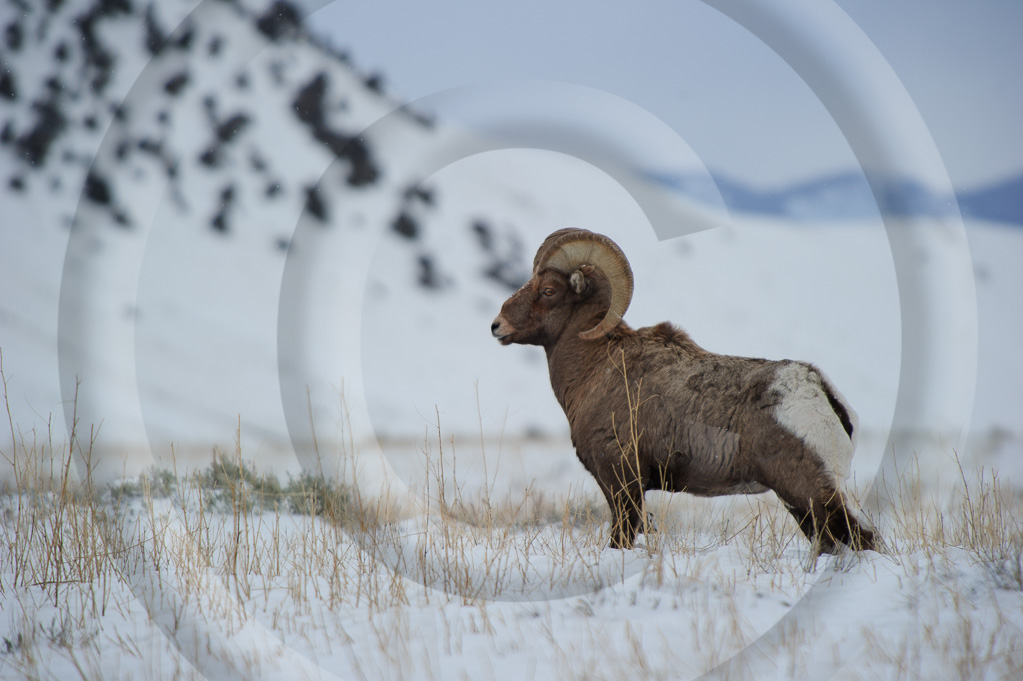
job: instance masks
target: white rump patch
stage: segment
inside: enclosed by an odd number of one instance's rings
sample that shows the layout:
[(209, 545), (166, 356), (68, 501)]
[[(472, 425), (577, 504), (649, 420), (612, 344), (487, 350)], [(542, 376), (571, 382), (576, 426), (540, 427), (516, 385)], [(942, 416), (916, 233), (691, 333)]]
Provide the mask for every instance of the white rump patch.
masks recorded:
[[(791, 361), (778, 368), (772, 388), (781, 394), (781, 401), (775, 408), (775, 416), (780, 424), (803, 441), (817, 454), (834, 477), (837, 486), (849, 476), (851, 458), (855, 449), (859, 426), (857, 414), (822, 373), (806, 364)], [(839, 417), (832, 408), (825, 391), (825, 385), (847, 412), (853, 431), (852, 439), (848, 436)]]

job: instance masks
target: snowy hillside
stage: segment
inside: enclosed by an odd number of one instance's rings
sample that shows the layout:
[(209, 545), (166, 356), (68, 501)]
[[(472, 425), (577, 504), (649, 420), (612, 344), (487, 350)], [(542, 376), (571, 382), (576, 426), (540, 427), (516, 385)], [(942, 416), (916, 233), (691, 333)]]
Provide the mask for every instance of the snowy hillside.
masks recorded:
[[(637, 272), (636, 297), (625, 319), (635, 326), (670, 319), (688, 329), (699, 343), (718, 352), (815, 361), (842, 387), (877, 442), (863, 460), (877, 463), (899, 389), (901, 311), (888, 237), (879, 219), (846, 220), (821, 229), (746, 215), (723, 216), (723, 228), (659, 242), (635, 199), (595, 167), (556, 152), (510, 150), (471, 155), (427, 177), (414, 176), (419, 156), (462, 135), (385, 95), (376, 75), (361, 73), (348, 56), (307, 33), (296, 10), (281, 2), (137, 3), (96, 1), (26, 9), (15, 22), (22, 39), (4, 49), (2, 178), (5, 184), (0, 281), (0, 338), (14, 423), (25, 433), (53, 428), (57, 440), (74, 408), (81, 428), (98, 427), (97, 442), (120, 452), (195, 448), (205, 458), (211, 442), (230, 445), (240, 427), (244, 447), (270, 462), (293, 441), (417, 441), (440, 426), (447, 437), (564, 437), (565, 420), (549, 391), (543, 354), (537, 348), (501, 347), (489, 337), (489, 325), (504, 298), (525, 280), (535, 246), (552, 230), (574, 224), (607, 233), (624, 246)], [(990, 225), (969, 225), (983, 322), (980, 376), (1020, 376), (1006, 340), (1019, 334), (1019, 317), (998, 314), (1019, 284), (1008, 254), (1022, 251), (1020, 233)], [(925, 231), (925, 259), (936, 283), (969, 291), (953, 263), (963, 253), (941, 217), (906, 228)], [(963, 390), (929, 396), (921, 422), (943, 433), (961, 433), (970, 417), (973, 366), (967, 362), (956, 377)], [(978, 394), (973, 426), (1015, 433), (1019, 400), (1004, 399), (1004, 378), (993, 378), (997, 388)], [(945, 351), (969, 343), (953, 328)]]
[[(104, 436), (112, 441), (137, 442), (142, 408), (155, 441), (229, 441), (239, 413), (260, 438), (287, 438), (280, 414), (275, 351), (278, 289), (296, 221), (303, 214), (326, 230), (349, 231), (359, 226), (340, 220), (335, 196), (348, 186), (373, 197), (374, 214), (352, 217), (353, 222), (394, 226), (396, 238), (409, 243), (406, 260), (414, 264), (429, 257), (414, 241), (417, 213), (430, 208), (430, 196), (413, 194), (389, 181), (381, 160), (393, 146), (431, 134), (428, 122), (409, 111), (393, 136), (373, 149), (355, 134), (397, 106), (379, 91), (373, 77), (360, 74), (341, 53), (315, 41), (301, 28), (299, 14), (286, 3), (107, 3), (57, 3), (26, 11), (16, 23), (25, 40), (2, 57), (7, 74), (2, 171), (6, 182), (4, 248), (5, 350), (15, 412), (25, 423), (60, 406), (55, 380), (58, 330), (66, 398), (74, 394), (74, 375), (79, 374), (79, 415), (84, 423), (103, 423)], [(337, 177), (321, 180), (333, 163)]]

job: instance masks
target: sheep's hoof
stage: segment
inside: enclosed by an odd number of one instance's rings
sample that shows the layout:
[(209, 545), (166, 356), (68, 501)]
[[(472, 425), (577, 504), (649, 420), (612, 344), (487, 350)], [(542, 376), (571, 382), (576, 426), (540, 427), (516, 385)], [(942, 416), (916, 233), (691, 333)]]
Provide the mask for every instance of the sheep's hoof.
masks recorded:
[(817, 553), (820, 554), (837, 555), (846, 550), (846, 546), (844, 544), (836, 543), (822, 543), (818, 545)]
[(613, 534), (609, 542), (609, 548), (625, 550), (630, 550), (634, 548), (635, 542), (635, 537), (629, 538), (619, 534)]

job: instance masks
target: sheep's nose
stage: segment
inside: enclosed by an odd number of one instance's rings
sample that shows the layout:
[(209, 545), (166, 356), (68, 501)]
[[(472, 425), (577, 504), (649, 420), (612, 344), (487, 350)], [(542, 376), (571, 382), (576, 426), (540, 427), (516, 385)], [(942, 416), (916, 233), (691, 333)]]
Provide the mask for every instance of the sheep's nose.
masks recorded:
[(500, 322), (496, 320), (491, 324), (491, 329), (492, 335), (497, 335), (497, 330), (500, 326)]

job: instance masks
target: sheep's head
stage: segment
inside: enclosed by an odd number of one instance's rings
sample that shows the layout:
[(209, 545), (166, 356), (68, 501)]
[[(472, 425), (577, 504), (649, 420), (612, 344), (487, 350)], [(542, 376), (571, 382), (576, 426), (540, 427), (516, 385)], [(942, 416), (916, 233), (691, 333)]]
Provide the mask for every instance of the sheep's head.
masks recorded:
[(591, 328), (588, 324), (577, 334), (584, 339), (600, 339), (618, 325), (631, 300), (633, 289), (632, 271), (622, 250), (608, 237), (581, 229), (562, 229), (548, 236), (538, 250), (534, 260), (532, 278), (504, 303), (499, 315), (492, 324), (492, 333), (503, 345), (512, 343), (546, 345), (557, 340), (570, 324), (588, 320), (596, 320)]

